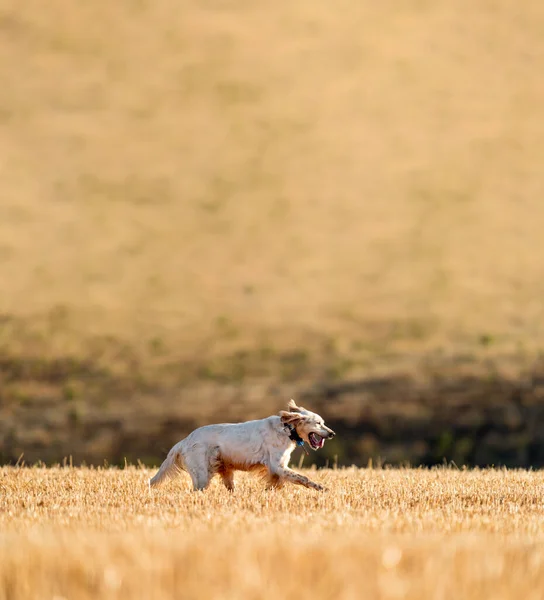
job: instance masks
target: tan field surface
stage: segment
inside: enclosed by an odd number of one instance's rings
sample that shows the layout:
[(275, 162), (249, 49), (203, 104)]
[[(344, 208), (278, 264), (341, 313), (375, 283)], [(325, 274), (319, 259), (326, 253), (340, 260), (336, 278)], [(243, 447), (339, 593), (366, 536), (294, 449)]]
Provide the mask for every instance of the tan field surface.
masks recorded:
[(329, 492), (321, 494), (293, 487), (267, 493), (258, 479), (239, 474), (235, 493), (229, 494), (215, 479), (206, 493), (192, 493), (184, 476), (150, 493), (146, 484), (153, 471), (144, 468), (92, 469), (61, 468), (0, 468), (0, 600), (124, 598), (245, 599), (296, 599), (309, 596), (316, 599), (453, 600), (541, 600), (544, 587), (544, 474), (534, 472), (498, 470), (461, 471), (445, 469), (421, 470), (340, 469), (312, 471), (311, 477), (329, 487)]
[[(344, 448), (345, 464), (381, 455), (389, 460), (433, 464), (444, 456), (470, 464), (544, 465), (544, 448), (539, 437), (517, 423), (539, 423), (544, 414), (533, 414), (533, 375), (543, 372), (544, 308), (544, 5), (542, 0), (423, 1), (294, 0), (285, 4), (256, 0), (49, 0), (0, 1), (0, 462), (45, 460), (50, 464), (72, 454), (75, 462), (153, 461), (182, 434), (205, 422), (267, 416), (290, 397), (328, 397), (322, 386), (375, 377), (406, 376), (376, 400), (364, 391), (340, 392), (342, 409), (325, 405), (324, 416), (344, 419), (352, 429), (370, 418), (375, 441), (366, 449)], [(391, 412), (410, 422), (410, 449), (387, 433)], [(511, 412), (497, 433), (482, 405), (496, 402)], [(529, 388), (528, 413), (511, 402), (524, 394), (508, 391), (518, 383)], [(451, 406), (452, 419), (433, 424), (438, 402)], [(459, 414), (454, 388), (467, 391), (468, 416)], [(495, 449), (504, 432), (513, 432), (506, 456)], [(463, 419), (463, 431), (443, 431)], [(435, 375), (447, 382), (435, 390)]]
[(33, 343), (4, 325), (12, 350), (87, 355), (89, 339), (104, 336), (127, 343), (134, 350), (187, 359), (244, 348), (278, 350), (300, 346), (313, 356), (317, 339), (352, 344), (358, 360), (370, 360), (380, 353), (467, 345), (476, 352), (481, 334), (507, 349), (529, 349), (543, 334), (544, 116), (544, 5), (538, 0), (523, 2), (372, 2), (300, 0), (283, 5), (262, 0), (216, 2), (160, 0), (97, 0), (89, 4), (50, 0), (45, 11), (39, 0), (4, 0), (0, 7), (0, 273), (3, 284), (0, 311), (26, 326)]

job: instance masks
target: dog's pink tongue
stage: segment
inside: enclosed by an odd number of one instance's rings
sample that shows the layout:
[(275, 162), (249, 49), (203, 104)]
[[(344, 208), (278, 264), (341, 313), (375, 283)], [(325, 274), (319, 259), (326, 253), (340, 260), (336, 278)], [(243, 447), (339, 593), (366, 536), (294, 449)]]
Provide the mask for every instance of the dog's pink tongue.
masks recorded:
[(318, 448), (322, 448), (324, 445), (324, 438), (319, 438), (318, 447)]

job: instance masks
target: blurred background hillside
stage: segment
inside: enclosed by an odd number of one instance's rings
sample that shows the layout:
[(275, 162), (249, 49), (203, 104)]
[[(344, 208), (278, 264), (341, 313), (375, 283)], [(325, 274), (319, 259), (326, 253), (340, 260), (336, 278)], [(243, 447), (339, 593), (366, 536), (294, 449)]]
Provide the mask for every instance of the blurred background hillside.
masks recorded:
[(369, 459), (387, 462), (544, 465), (544, 74), (544, 5), (541, 1), (378, 2), (295, 0), (284, 5), (255, 0), (124, 0), (77, 3), (66, 0), (3, 0), (0, 6), (0, 460), (57, 461), (70, 454), (74, 461), (156, 460), (191, 428), (210, 421), (258, 418), (279, 410), (291, 396), (321, 411), (340, 433), (313, 461), (366, 464)]

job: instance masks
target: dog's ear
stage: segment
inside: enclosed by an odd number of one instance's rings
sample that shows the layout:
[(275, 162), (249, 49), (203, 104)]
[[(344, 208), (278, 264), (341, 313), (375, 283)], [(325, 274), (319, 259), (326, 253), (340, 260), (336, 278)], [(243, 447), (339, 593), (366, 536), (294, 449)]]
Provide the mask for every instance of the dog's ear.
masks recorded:
[(280, 411), (279, 415), (283, 424), (288, 424), (296, 426), (302, 419), (302, 417), (300, 414), (286, 411)]
[(288, 403), (288, 408), (290, 412), (296, 413), (300, 413), (302, 412), (302, 408), (298, 406), (297, 406), (296, 402), (292, 399), (290, 399), (290, 401)]

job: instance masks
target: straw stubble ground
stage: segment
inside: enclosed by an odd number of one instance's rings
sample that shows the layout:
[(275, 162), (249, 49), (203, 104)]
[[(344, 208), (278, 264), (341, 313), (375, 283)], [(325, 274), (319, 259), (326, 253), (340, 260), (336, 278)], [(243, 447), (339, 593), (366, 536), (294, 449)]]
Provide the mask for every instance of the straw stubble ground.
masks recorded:
[(540, 598), (544, 584), (544, 474), (521, 471), (394, 470), (321, 470), (310, 475), (330, 488), (325, 495), (292, 487), (276, 492), (264, 492), (260, 480), (239, 474), (236, 493), (230, 495), (215, 481), (206, 493), (191, 493), (185, 477), (149, 493), (146, 483), (151, 471), (137, 468), (96, 470), (63, 468), (5, 469), (0, 470), (0, 599), (15, 600), (25, 598), (83, 599), (88, 598), (299, 598), (305, 594), (317, 598), (466, 598)]
[[(48, 0), (3, 0), (0, 4), (0, 252), (0, 460), (57, 461), (68, 454), (87, 462), (135, 457), (151, 461), (166, 438), (214, 419), (241, 420), (265, 415), (283, 393), (269, 390), (286, 384), (288, 395), (324, 383), (403, 375), (420, 382), (447, 373), (526, 381), (528, 372), (540, 369), (544, 331), (543, 225), (544, 163), (544, 4), (542, 0), (361, 2), (354, 0), (232, 1), (172, 0)], [(395, 416), (420, 422), (421, 406), (395, 408)], [(357, 421), (362, 412), (352, 396), (343, 402)], [(534, 443), (522, 434), (512, 447)], [(459, 401), (451, 392), (439, 402)]]

